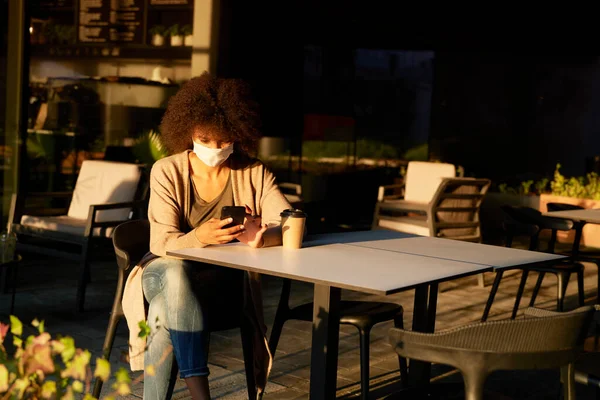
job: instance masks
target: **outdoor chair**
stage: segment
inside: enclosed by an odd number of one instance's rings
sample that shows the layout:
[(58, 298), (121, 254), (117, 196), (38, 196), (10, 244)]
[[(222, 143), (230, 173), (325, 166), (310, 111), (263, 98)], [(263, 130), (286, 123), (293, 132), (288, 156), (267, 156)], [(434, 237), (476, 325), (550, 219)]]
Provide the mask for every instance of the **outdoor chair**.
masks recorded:
[[(514, 237), (523, 236), (529, 238), (529, 251), (539, 251), (539, 236), (541, 231), (545, 229), (552, 231), (552, 237), (556, 238), (557, 231), (568, 231), (574, 226), (571, 221), (543, 216), (538, 210), (526, 207), (503, 206), (502, 208), (508, 218), (503, 224), (506, 236), (505, 247), (512, 247)], [(557, 310), (561, 312), (564, 308), (564, 300), (567, 287), (571, 274), (575, 273), (577, 277), (579, 306), (583, 306), (584, 302), (583, 274), (584, 268), (582, 264), (561, 260), (551, 264), (524, 266), (520, 268), (522, 272), (520, 283), (517, 292), (511, 318), (516, 317), (520, 303), (525, 287), (529, 272), (538, 272), (538, 278), (532, 294), (529, 306), (533, 307), (546, 273), (553, 273), (557, 278)], [(498, 270), (482, 316), (482, 322), (486, 321), (504, 272), (503, 270)], [(547, 252), (554, 253), (554, 247), (555, 241), (551, 239), (548, 245)]]
[[(77, 286), (76, 309), (82, 311), (84, 305), (86, 286), (90, 278), (89, 260), (92, 247), (109, 241), (115, 226), (127, 220), (144, 214), (148, 189), (141, 165), (93, 160), (86, 160), (82, 164), (73, 192), (28, 193), (25, 197), (13, 195), (9, 220), (9, 226), (18, 238), (17, 248), (19, 252), (29, 252), (66, 258), (80, 262), (80, 272)], [(55, 197), (61, 197), (69, 203), (67, 208), (46, 207)], [(36, 198), (46, 202), (36, 209), (27, 210), (26, 200)]]
[(527, 309), (523, 319), (495, 321), (473, 324), (436, 333), (423, 333), (394, 328), (390, 329), (390, 341), (394, 349), (400, 356), (412, 359), (449, 365), (458, 369), (464, 378), (465, 400), (480, 400), (484, 398), (484, 385), (488, 375), (497, 370), (528, 370), (561, 368), (564, 398), (571, 399), (575, 398), (574, 379), (574, 363), (581, 352), (586, 334), (594, 314), (594, 307), (586, 306), (566, 313), (559, 313), (533, 308)]
[[(578, 262), (587, 262), (595, 264), (600, 270), (600, 250), (596, 249), (580, 249), (580, 245), (584, 227), (584, 223), (573, 221), (573, 228), (575, 231), (575, 237), (571, 251), (565, 252), (560, 252), (558, 253), (570, 256), (571, 260)], [(563, 203), (548, 203), (547, 206), (549, 212), (556, 211), (560, 211), (581, 210), (585, 208), (575, 205)], [(597, 285), (597, 298), (596, 302), (600, 304), (600, 272), (599, 270)], [(552, 240), (556, 241), (556, 235), (554, 235)]]
[[(421, 203), (402, 201), (381, 201), (377, 202), (373, 225), (373, 229), (384, 228), (424, 236), (439, 237), (474, 242), (481, 242), (481, 236), (479, 212), (482, 201), (490, 185), (490, 180), (486, 179), (464, 178), (443, 178), (429, 203)], [(417, 215), (406, 215), (406, 213), (416, 213)]]
[[(131, 271), (149, 250), (150, 234), (150, 225), (148, 220), (133, 220), (121, 224), (115, 228), (112, 238), (118, 267), (118, 278), (116, 290), (102, 352), (102, 357), (108, 360), (111, 353), (118, 324), (124, 316), (122, 305), (123, 294), (128, 275)], [(209, 319), (209, 326), (211, 332), (240, 328), (242, 343), (249, 399), (257, 399), (256, 389), (253, 366), (253, 347), (254, 329), (249, 321), (243, 316), (241, 303), (240, 306), (240, 315), (223, 315), (219, 317), (217, 312), (209, 314), (218, 316), (213, 319)], [(99, 377), (94, 383), (93, 396), (99, 398), (103, 382)], [(170, 391), (172, 392), (175, 382), (170, 383)], [(172, 372), (171, 377), (176, 377), (176, 371)]]
[[(359, 333), (360, 353), (361, 399), (369, 399), (370, 361), (370, 333), (373, 326), (379, 323), (387, 321), (394, 321), (394, 327), (403, 328), (403, 307), (395, 303), (360, 301), (341, 301), (340, 308), (340, 324), (351, 325), (357, 328)], [(288, 279), (283, 279), (282, 291), (269, 341), (269, 345), (272, 356), (275, 357), (275, 355), (284, 324), (287, 320), (299, 320), (309, 322), (313, 322), (313, 309), (315, 305), (311, 302), (290, 308), (289, 301), (292, 282)], [(406, 360), (399, 356), (399, 365), (403, 384), (406, 378)]]
[(293, 208), (300, 209), (304, 209), (304, 201), (302, 195), (302, 185), (298, 184), (286, 182), (278, 183), (278, 185), (282, 193), (286, 198)]
[[(378, 202), (388, 201), (424, 204), (429, 203), (441, 183), (442, 178), (456, 177), (456, 167), (452, 164), (432, 162), (412, 161), (408, 163), (404, 183), (380, 186), (378, 194)], [(391, 194), (386, 194), (391, 191)]]

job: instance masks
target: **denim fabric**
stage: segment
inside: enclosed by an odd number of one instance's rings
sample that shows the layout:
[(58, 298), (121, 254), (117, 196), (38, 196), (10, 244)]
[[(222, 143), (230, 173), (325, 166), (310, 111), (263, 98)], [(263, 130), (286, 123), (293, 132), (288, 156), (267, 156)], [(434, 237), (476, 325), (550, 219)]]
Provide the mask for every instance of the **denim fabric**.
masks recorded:
[(232, 317), (241, 306), (242, 276), (240, 272), (221, 267), (189, 261), (166, 258), (157, 258), (145, 267), (142, 280), (144, 295), (149, 304), (148, 321), (152, 333), (145, 358), (145, 366), (153, 365), (155, 369), (154, 376), (145, 375), (144, 380), (144, 399), (165, 399), (170, 397), (174, 383), (174, 372), (179, 368), (181, 378), (208, 375), (208, 350), (211, 321), (224, 315)]

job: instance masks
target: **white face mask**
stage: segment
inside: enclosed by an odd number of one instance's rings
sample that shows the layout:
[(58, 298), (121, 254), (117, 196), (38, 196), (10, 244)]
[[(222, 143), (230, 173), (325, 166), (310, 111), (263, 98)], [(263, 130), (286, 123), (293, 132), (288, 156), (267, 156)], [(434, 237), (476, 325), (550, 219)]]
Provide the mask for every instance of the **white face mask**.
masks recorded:
[(234, 148), (233, 143), (226, 147), (222, 148), (210, 148), (202, 145), (193, 141), (193, 151), (200, 160), (208, 166), (214, 167), (218, 166), (228, 159), (228, 158), (233, 152)]

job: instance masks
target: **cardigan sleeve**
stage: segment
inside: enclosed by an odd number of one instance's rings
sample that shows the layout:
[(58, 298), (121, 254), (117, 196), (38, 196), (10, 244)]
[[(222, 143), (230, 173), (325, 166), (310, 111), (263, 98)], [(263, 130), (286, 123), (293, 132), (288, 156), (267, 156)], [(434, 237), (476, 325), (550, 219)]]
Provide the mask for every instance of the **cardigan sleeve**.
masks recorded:
[(150, 224), (150, 251), (155, 255), (165, 257), (168, 250), (176, 250), (185, 248), (204, 247), (207, 245), (198, 240), (194, 230), (191, 231), (186, 234), (181, 231), (182, 212), (182, 205), (177, 200), (175, 179), (170, 179), (162, 163), (157, 162), (152, 169), (150, 180), (150, 197), (149, 202), (148, 217)]
[(292, 207), (280, 190), (277, 184), (273, 173), (263, 166), (262, 177), (262, 196), (260, 200), (262, 215), (262, 222), (270, 227), (263, 235), (264, 243), (264, 247), (281, 245), (282, 241), (281, 222), (280, 212)]

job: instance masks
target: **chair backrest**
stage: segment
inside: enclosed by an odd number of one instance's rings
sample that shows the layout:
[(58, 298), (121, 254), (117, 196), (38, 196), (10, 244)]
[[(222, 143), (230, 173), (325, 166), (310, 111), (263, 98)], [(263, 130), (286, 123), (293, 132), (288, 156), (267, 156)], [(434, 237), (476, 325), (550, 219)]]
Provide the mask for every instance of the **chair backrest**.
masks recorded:
[(431, 236), (472, 241), (481, 241), (481, 235), (479, 213), (483, 199), (488, 190), (491, 183), (490, 179), (460, 178), (443, 178), (431, 202), (431, 216), (428, 220)]
[(127, 270), (137, 263), (149, 252), (150, 232), (150, 225), (148, 220), (133, 220), (122, 223), (115, 228), (112, 239), (119, 267), (124, 270)]
[(564, 203), (547, 203), (547, 208), (549, 212), (558, 211), (566, 211), (577, 210), (581, 210), (585, 209), (584, 207), (576, 205)]
[(456, 176), (456, 169), (453, 164), (430, 162), (412, 161), (408, 163), (406, 175), (405, 194), (404, 199), (407, 201), (422, 203), (430, 203), (443, 178), (450, 178)]
[[(472, 324), (448, 331), (434, 334), (436, 344), (440, 346), (447, 346), (456, 349), (483, 351), (495, 354), (502, 353), (537, 353), (559, 351), (571, 349), (575, 350), (582, 345), (595, 312), (594, 306), (584, 306), (572, 311), (547, 316), (542, 312), (538, 318), (531, 308), (527, 310), (526, 315), (532, 317), (522, 319), (494, 321)], [(539, 369), (553, 367), (540, 365)]]
[[(80, 219), (87, 219), (90, 205), (134, 201), (137, 192), (141, 176), (141, 167), (136, 164), (94, 160), (86, 160), (82, 164), (76, 183), (68, 213), (69, 217)], [(96, 222), (127, 220), (131, 209), (118, 209), (114, 210), (98, 211), (96, 218)]]

